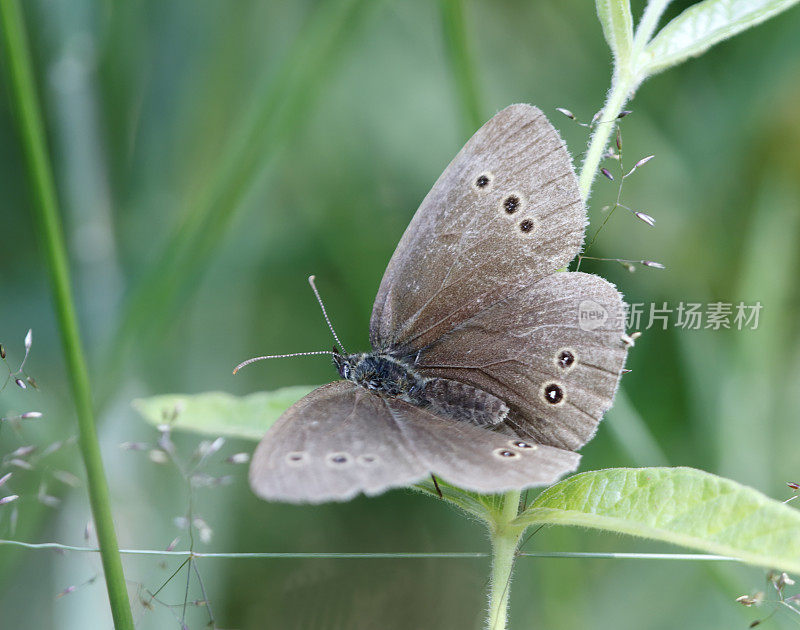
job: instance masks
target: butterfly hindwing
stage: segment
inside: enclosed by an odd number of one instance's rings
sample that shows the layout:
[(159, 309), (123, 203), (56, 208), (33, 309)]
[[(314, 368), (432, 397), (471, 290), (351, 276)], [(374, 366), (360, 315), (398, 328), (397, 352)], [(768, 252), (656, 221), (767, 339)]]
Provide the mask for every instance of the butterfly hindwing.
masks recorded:
[(497, 396), (510, 407), (506, 423), (519, 434), (538, 442), (572, 450), (579, 448), (593, 435), (604, 412), (610, 407), (626, 357), (627, 347), (623, 339), (625, 319), (623, 299), (612, 285), (598, 276), (582, 273), (557, 273), (546, 277), (531, 286), (484, 310), (459, 325), (456, 329), (419, 353), (419, 368), (423, 374), (462, 381)]
[(386, 403), (413, 446), (415, 452), (425, 463), (431, 473), (458, 487), (482, 493), (497, 493), (520, 488), (552, 484), (563, 475), (576, 469), (580, 459), (579, 455), (570, 451), (535, 443), (512, 434), (491, 430), (461, 421), (443, 418), (401, 401), (388, 399)]

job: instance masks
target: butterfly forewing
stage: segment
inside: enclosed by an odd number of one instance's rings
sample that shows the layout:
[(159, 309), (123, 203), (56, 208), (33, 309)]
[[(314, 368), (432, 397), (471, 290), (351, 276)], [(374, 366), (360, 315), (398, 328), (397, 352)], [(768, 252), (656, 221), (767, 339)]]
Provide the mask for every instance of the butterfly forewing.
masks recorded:
[(450, 164), (420, 206), (402, 238), (386, 270), (375, 301), (369, 334), (373, 348), (410, 353), (426, 346), (474, 314), (568, 263), (578, 252), (584, 236), (585, 213), (570, 158), (561, 138), (539, 109), (528, 105), (511, 105), (494, 116), (470, 140)]

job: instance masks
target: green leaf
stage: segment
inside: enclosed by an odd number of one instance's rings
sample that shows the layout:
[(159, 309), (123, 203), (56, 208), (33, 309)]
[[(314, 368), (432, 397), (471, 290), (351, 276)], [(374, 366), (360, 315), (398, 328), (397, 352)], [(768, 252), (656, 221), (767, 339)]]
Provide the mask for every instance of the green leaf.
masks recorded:
[(578, 525), (664, 541), (712, 553), (736, 557), (747, 563), (800, 573), (800, 511), (770, 498), (755, 490), (724, 478), (691, 468), (641, 468), (637, 469), (608, 469), (575, 475), (558, 483), (542, 492), (514, 523), (523, 525), (550, 524)]
[(639, 55), (649, 41), (650, 41), (663, 14), (672, 0), (648, 0), (644, 10), (636, 28), (633, 45), (634, 49), (634, 55)]
[(629, 0), (596, 0), (596, 8), (605, 38), (614, 56), (617, 69), (626, 68), (630, 65), (633, 36), (633, 24)]
[(641, 79), (678, 64), (691, 57), (698, 56), (715, 44), (731, 37), (795, 5), (799, 0), (704, 0), (688, 8), (666, 25), (651, 41), (645, 48), (641, 57), (637, 60), (638, 72)]
[(209, 392), (193, 395), (163, 395), (134, 400), (132, 405), (146, 421), (154, 425), (169, 423), (176, 429), (190, 431), (208, 435), (260, 440), (266, 431), (288, 407), (317, 387), (315, 386), (291, 386), (268, 392), (259, 392), (240, 397), (221, 392)]

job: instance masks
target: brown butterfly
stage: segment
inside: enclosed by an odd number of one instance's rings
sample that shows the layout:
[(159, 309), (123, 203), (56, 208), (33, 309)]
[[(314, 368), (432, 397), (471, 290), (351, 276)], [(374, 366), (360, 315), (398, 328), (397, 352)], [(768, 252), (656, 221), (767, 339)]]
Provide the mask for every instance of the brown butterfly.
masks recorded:
[(298, 503), (346, 500), (359, 493), (373, 495), (436, 475), (456, 486), (488, 494), (550, 483), (576, 468), (580, 458), (576, 451), (592, 437), (604, 412), (610, 407), (625, 360), (623, 301), (614, 286), (596, 275), (556, 271), (566, 266), (580, 250), (587, 218), (570, 157), (561, 138), (539, 109), (519, 103), (501, 111), (479, 129), (442, 174), (417, 211), (387, 267), (374, 304), (370, 327), (371, 352), (358, 354), (332, 353), (341, 379), (317, 389), (289, 408), (266, 434), (254, 453), (250, 470), (251, 488), (264, 499)]

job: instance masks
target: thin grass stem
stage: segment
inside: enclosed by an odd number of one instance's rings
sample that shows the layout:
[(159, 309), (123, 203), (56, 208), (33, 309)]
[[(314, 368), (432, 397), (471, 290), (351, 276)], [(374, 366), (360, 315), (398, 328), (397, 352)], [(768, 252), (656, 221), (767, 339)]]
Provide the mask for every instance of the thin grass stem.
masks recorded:
[(76, 410), (79, 430), (79, 445), (87, 473), (89, 498), (96, 529), (114, 623), (117, 630), (133, 630), (133, 620), (113, 521), (109, 494), (96, 430), (91, 390), (72, 293), (67, 253), (63, 235), (53, 174), (49, 158), (41, 109), (36, 92), (32, 63), (22, 11), (18, 0), (0, 0), (1, 31), (10, 78), (10, 94), (16, 110), (18, 127), (33, 195), (32, 209), (36, 222), (36, 228), (46, 258), (54, 304)]
[(440, 0), (440, 9), (444, 41), (454, 81), (460, 109), (465, 137), (469, 137), (484, 121), (483, 109), (476, 74), (476, 66), (467, 32), (463, 0)]

